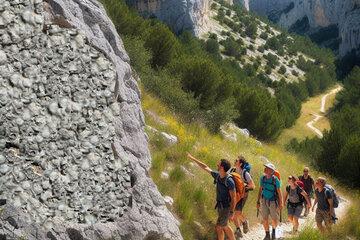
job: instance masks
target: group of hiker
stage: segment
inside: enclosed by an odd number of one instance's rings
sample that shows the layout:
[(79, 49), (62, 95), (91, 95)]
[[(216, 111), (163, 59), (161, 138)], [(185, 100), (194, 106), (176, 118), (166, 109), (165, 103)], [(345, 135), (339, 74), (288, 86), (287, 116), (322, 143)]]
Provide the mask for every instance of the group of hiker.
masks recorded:
[[(257, 215), (261, 214), (261, 221), (265, 231), (265, 236), (264, 240), (276, 239), (276, 228), (282, 220), (281, 212), (286, 202), (288, 216), (288, 220), (292, 223), (293, 227), (292, 233), (297, 233), (299, 226), (299, 219), (305, 207), (304, 217), (307, 217), (311, 208), (313, 212), (316, 204), (317, 206), (315, 218), (318, 228), (322, 231), (331, 230), (331, 225), (335, 222), (336, 218), (334, 210), (338, 205), (338, 199), (334, 189), (326, 183), (325, 178), (320, 177), (315, 180), (310, 176), (308, 167), (305, 167), (301, 176), (297, 177), (290, 175), (287, 180), (287, 184), (284, 194), (281, 189), (281, 179), (280, 174), (272, 163), (268, 162), (264, 164), (264, 172), (260, 179), (259, 189), (257, 199)], [(219, 240), (223, 240), (226, 234), (226, 239), (233, 240), (242, 238), (249, 230), (249, 223), (244, 214), (243, 210), (250, 192), (256, 188), (250, 172), (251, 166), (242, 155), (235, 160), (233, 167), (227, 159), (221, 159), (217, 164), (217, 171), (213, 170), (190, 154), (188, 154), (188, 158), (195, 162), (203, 169), (212, 175), (216, 189), (216, 206), (218, 217), (216, 225), (216, 232)], [(236, 228), (235, 233), (229, 224), (229, 220), (235, 224)], [(273, 227), (270, 235), (270, 225)], [(314, 203), (310, 200), (315, 197)]]

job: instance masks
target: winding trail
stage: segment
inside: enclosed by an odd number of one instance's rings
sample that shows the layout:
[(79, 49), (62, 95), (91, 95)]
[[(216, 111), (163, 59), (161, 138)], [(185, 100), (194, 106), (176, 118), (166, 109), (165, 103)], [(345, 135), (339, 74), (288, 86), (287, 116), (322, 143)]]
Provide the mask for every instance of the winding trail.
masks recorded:
[(326, 100), (328, 96), (335, 94), (341, 90), (342, 88), (342, 86), (337, 86), (336, 88), (332, 90), (328, 93), (323, 96), (321, 100), (320, 110), (320, 114), (323, 114), (321, 115), (315, 113), (311, 115), (315, 116), (313, 117), (315, 118), (307, 123), (306, 122), (306, 126), (316, 133), (317, 136), (321, 138), (323, 137), (323, 135), (322, 131), (315, 127), (314, 124), (322, 118), (323, 118), (326, 111), (325, 108), (326, 104)]
[[(241, 238), (241, 240), (263, 240), (264, 236), (265, 236), (263, 226), (259, 223), (252, 227), (251, 227), (250, 231)], [(277, 228), (277, 238), (280, 239), (285, 239), (294, 235), (291, 234), (292, 228), (292, 224), (288, 222), (287, 221), (283, 215), (283, 221)], [(352, 203), (348, 200), (340, 197), (340, 202), (339, 207), (335, 209), (336, 214), (339, 220), (343, 219), (346, 214), (348, 209), (351, 204)], [(299, 225), (299, 230), (301, 230), (306, 227), (310, 226), (315, 228), (316, 227), (315, 216), (315, 212), (310, 212), (309, 214), (306, 218), (302, 217), (299, 219), (300, 227)], [(283, 213), (287, 210), (283, 209)]]

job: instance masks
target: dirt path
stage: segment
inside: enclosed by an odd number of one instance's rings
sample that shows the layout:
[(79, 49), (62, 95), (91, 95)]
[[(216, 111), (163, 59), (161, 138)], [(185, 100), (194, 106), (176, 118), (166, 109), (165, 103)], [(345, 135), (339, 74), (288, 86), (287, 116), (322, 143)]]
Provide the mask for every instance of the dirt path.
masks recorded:
[(320, 113), (321, 115), (315, 113), (311, 115), (315, 116), (313, 117), (315, 118), (307, 123), (306, 122), (306, 126), (316, 133), (318, 137), (322, 138), (323, 136), (322, 131), (321, 131), (313, 125), (321, 119), (324, 115), (326, 111), (325, 108), (326, 104), (326, 100), (328, 96), (335, 94), (341, 90), (342, 88), (342, 86), (337, 86), (336, 88), (332, 90), (328, 93), (323, 96), (321, 100), (320, 109)]
[[(240, 239), (244, 240), (261, 240), (265, 237), (263, 226), (259, 223), (255, 226), (251, 227), (251, 230)], [(277, 228), (277, 235), (278, 239), (285, 239), (294, 235), (291, 234), (292, 228), (292, 224), (288, 222), (287, 221), (283, 215), (283, 222)], [(343, 198), (340, 198), (340, 202), (339, 206), (335, 211), (338, 218), (341, 221), (345, 215), (349, 206), (350, 206), (350, 201)], [(309, 212), (311, 213), (307, 216), (309, 217), (303, 218), (303, 217), (299, 219), (300, 226), (300, 230), (307, 226), (311, 226), (315, 228), (316, 227), (315, 218), (315, 212)], [(285, 209), (282, 211), (284, 212), (287, 210)]]

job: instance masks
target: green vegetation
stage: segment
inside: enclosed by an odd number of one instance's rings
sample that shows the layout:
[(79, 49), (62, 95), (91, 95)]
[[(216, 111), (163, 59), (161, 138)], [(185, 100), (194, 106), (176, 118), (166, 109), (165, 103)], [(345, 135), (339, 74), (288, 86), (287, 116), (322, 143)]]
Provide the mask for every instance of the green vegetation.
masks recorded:
[(356, 66), (344, 81), (344, 89), (337, 96), (338, 103), (330, 118), (331, 130), (325, 133), (323, 139), (306, 139), (300, 143), (296, 140), (291, 141), (289, 148), (314, 160), (314, 164), (320, 168), (325, 170), (337, 177), (342, 182), (354, 187), (360, 187), (360, 182), (357, 180), (360, 175), (360, 100), (360, 68)]
[[(175, 145), (169, 147), (164, 143), (160, 135), (149, 132), (150, 144), (150, 149), (152, 154), (153, 160), (151, 175), (162, 194), (170, 196), (174, 199), (174, 204), (171, 208), (181, 220), (181, 231), (185, 239), (213, 239), (214, 235), (214, 227), (216, 219), (216, 211), (214, 210), (215, 196), (215, 190), (211, 176), (201, 170), (197, 167), (190, 164), (186, 157), (186, 152), (190, 152), (202, 160), (211, 167), (215, 169), (217, 161), (221, 158), (227, 158), (232, 161), (237, 156), (241, 153), (245, 155), (252, 165), (252, 174), (257, 187), (263, 168), (261, 156), (267, 157), (270, 161), (274, 162), (283, 176), (300, 173), (303, 167), (303, 163), (293, 156), (287, 153), (283, 150), (274, 146), (261, 145), (252, 138), (247, 138), (235, 131), (228, 129), (224, 129), (230, 133), (234, 132), (236, 134), (238, 141), (234, 142), (223, 139), (220, 135), (211, 133), (199, 123), (184, 123), (157, 99), (153, 97), (144, 90), (143, 95), (142, 102), (147, 124), (161, 131), (176, 135), (180, 141)], [(250, 224), (254, 224), (258, 222), (254, 208), (256, 204), (256, 192), (252, 192), (249, 197), (245, 212), (250, 219)], [(159, 123), (152, 115), (145, 113), (149, 111), (158, 116), (164, 124)], [(163, 171), (169, 172), (169, 179), (160, 178)], [(194, 221), (200, 223), (203, 228), (197, 226)], [(313, 175), (318, 175), (314, 171)], [(292, 165), (291, 169), (287, 166)]]

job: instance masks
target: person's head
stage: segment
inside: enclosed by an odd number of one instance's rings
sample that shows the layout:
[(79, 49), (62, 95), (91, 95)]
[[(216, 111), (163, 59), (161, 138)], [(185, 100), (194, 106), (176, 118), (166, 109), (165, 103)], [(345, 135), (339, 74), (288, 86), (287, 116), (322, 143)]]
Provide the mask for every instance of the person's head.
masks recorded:
[(291, 186), (295, 186), (296, 184), (297, 178), (295, 176), (291, 175), (288, 177), (288, 184)]
[(218, 169), (219, 173), (224, 173), (228, 172), (231, 167), (231, 165), (229, 161), (225, 159), (221, 159), (219, 163), (218, 164)]
[(235, 167), (243, 169), (244, 164), (247, 163), (247, 162), (244, 156), (240, 155), (235, 161)]
[(310, 175), (309, 174), (309, 168), (307, 167), (305, 167), (303, 171), (303, 175), (306, 176)]
[(315, 182), (315, 186), (319, 191), (323, 191), (322, 190), (326, 184), (326, 179), (322, 177), (319, 177)]
[(270, 176), (274, 174), (275, 170), (275, 166), (271, 163), (268, 163), (264, 164), (265, 168), (264, 171), (265, 175)]

